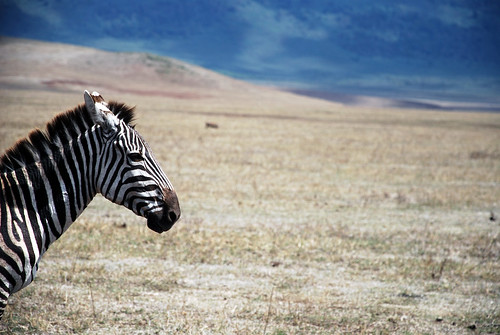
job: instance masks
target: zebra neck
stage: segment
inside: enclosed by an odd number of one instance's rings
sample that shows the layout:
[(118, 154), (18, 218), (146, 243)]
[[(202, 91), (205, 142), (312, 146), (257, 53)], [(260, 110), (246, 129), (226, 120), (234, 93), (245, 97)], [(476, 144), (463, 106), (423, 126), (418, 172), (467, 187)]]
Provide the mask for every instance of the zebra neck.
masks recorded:
[(93, 127), (82, 134), (65, 146), (58, 152), (53, 155), (48, 161), (42, 161), (41, 165), (47, 165), (47, 169), (43, 168), (45, 172), (44, 185), (46, 192), (52, 195), (48, 202), (49, 216), (54, 223), (50, 230), (54, 239), (50, 238), (51, 242), (61, 236), (77, 218), (94, 198), (97, 193), (96, 188), (95, 177), (99, 162), (99, 152), (102, 145), (102, 138), (97, 129)]
[(29, 232), (38, 243), (40, 256), (48, 249), (49, 245), (61, 236), (84, 210), (97, 193), (94, 178), (97, 162), (97, 152), (102, 144), (93, 128), (62, 147), (53, 149), (50, 155), (41, 157), (39, 161), (6, 173), (1, 173), (2, 192), (0, 196), (9, 209), (10, 221), (18, 225), (21, 231)]

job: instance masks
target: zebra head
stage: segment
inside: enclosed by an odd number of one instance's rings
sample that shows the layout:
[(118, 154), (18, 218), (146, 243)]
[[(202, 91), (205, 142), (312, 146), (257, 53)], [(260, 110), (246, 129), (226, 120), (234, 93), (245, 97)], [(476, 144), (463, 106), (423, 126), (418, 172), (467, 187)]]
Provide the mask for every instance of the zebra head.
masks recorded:
[(132, 109), (125, 106), (112, 103), (107, 104), (99, 93), (85, 91), (84, 95), (86, 108), (100, 132), (103, 142), (99, 157), (95, 163), (96, 168), (95, 179), (97, 191), (114, 203), (125, 206), (138, 215), (146, 218), (148, 227), (154, 231), (159, 233), (169, 230), (180, 217), (180, 209), (176, 193), (172, 185), (154, 157), (150, 147), (137, 131), (129, 124), (133, 116)]

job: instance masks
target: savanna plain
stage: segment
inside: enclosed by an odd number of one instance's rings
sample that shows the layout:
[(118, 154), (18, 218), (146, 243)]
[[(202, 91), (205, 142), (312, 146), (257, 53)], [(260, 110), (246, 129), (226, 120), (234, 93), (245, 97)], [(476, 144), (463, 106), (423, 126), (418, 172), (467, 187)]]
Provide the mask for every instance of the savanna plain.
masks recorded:
[[(144, 220), (98, 196), (64, 235), (45, 253), (35, 282), (12, 297), (0, 326), (0, 333), (15, 334), (325, 334), (500, 334), (500, 113), (449, 112), (348, 107), (284, 94), (258, 96), (209, 95), (188, 99), (169, 97), (150, 97), (99, 90), (105, 98), (137, 106), (137, 130), (145, 137), (176, 189), (183, 213), (181, 219), (169, 232), (159, 235), (147, 229)], [(55, 115), (84, 102), (82, 93), (0, 89), (0, 149), (2, 153), (35, 126), (41, 128)], [(219, 128), (206, 127), (206, 122), (215, 123)]]

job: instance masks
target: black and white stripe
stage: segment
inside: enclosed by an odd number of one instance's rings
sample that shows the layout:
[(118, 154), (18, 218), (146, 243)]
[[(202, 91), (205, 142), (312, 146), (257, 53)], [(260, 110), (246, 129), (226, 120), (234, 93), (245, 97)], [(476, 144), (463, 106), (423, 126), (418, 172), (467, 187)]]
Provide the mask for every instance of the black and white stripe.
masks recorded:
[(123, 104), (111, 102), (107, 104), (97, 92), (91, 94), (85, 91), (85, 104), (55, 117), (47, 126), (46, 131), (35, 130), (5, 153), (0, 160), (0, 319), (10, 295), (28, 285), (35, 277), (39, 261), (52, 242), (59, 238), (83, 211), (97, 193), (103, 194), (107, 199), (131, 209), (136, 214), (147, 218), (148, 227), (159, 233), (169, 230), (181, 215), (176, 194), (172, 185), (154, 157), (149, 146), (131, 124), (134, 116), (133, 109)]

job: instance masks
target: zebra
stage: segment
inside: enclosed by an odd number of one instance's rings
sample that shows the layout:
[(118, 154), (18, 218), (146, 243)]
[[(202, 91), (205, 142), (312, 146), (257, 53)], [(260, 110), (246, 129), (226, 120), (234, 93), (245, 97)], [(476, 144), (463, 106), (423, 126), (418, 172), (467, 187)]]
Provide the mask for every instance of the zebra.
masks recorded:
[(46, 131), (35, 129), (24, 139), (19, 141), (0, 158), (0, 320), (4, 312), (9, 296), (30, 284), (35, 277), (41, 257), (51, 244), (61, 236), (78, 217), (98, 192), (115, 203), (128, 208), (137, 215), (147, 218), (147, 227), (158, 233), (169, 230), (181, 215), (178, 199), (174, 188), (154, 157), (148, 144), (133, 127), (134, 108), (118, 102), (106, 102), (99, 93), (84, 91), (84, 103), (71, 110), (60, 114), (47, 124)]

